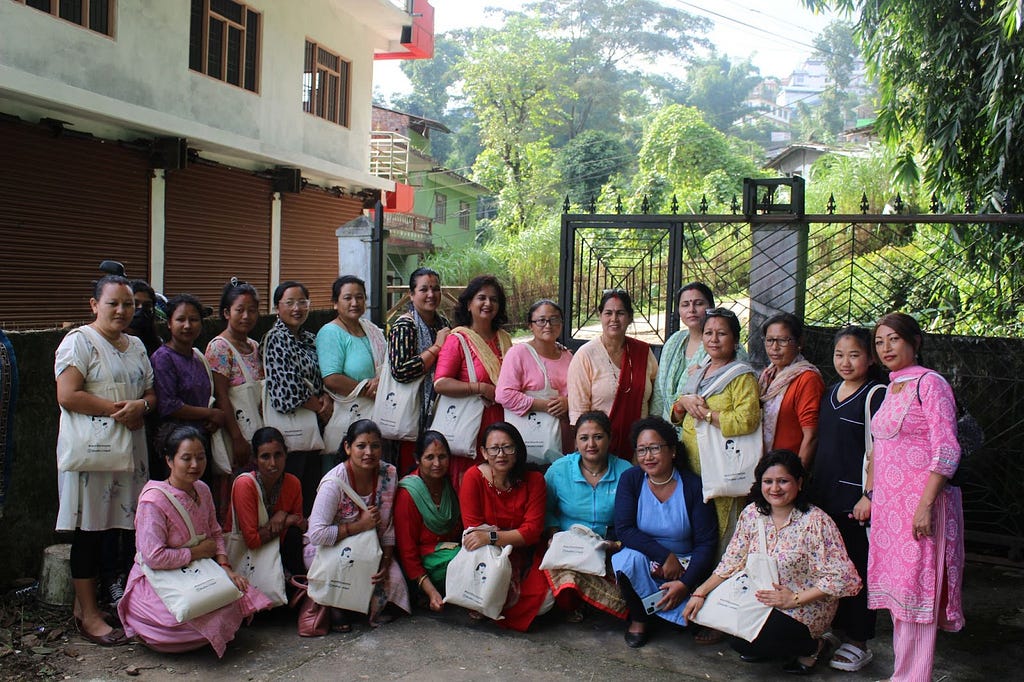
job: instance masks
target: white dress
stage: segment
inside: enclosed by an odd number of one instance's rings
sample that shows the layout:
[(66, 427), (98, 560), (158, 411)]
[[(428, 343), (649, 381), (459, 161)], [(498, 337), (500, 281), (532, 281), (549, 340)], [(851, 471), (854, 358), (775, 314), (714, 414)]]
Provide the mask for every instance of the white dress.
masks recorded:
[[(77, 527), (88, 532), (115, 528), (133, 530), (138, 496), (148, 479), (148, 457), (145, 429), (141, 428), (132, 432), (134, 470), (130, 472), (58, 472), (59, 509), (56, 524), (56, 531), (74, 531)], [(141, 340), (130, 335), (128, 349), (122, 353), (104, 340), (104, 347), (95, 349), (83, 333), (71, 333), (63, 339), (55, 354), (55, 377), (72, 365), (89, 381), (96, 381), (104, 371), (98, 353), (103, 352), (114, 376), (114, 381), (125, 384), (128, 394), (138, 399), (153, 386), (154, 378), (152, 367)]]

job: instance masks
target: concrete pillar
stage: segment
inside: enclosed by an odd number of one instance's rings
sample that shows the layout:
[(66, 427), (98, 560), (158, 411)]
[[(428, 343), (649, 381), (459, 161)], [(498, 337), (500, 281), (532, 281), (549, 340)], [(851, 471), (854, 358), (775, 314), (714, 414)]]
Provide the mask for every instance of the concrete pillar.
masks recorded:
[(269, 289), (265, 298), (266, 312), (274, 313), (272, 295), (281, 280), (281, 244), (282, 222), (282, 205), (280, 192), (273, 192), (271, 203), (271, 241), (270, 276), (268, 284)]
[(374, 256), (374, 225), (372, 220), (364, 214), (336, 228), (336, 236), (338, 240), (338, 275), (354, 275), (366, 282), (366, 292), (368, 301), (367, 314), (372, 318), (372, 307), (380, 307), (384, 294), (374, 276), (373, 264)]
[(164, 168), (152, 170), (150, 205), (150, 241), (149, 274), (148, 281), (155, 291), (162, 292), (164, 288), (165, 273), (166, 205), (166, 181)]

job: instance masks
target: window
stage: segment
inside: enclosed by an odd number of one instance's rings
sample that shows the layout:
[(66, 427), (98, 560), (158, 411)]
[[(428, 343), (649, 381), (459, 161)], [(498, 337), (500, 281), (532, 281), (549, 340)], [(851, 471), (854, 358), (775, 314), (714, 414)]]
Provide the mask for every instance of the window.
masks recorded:
[(189, 68), (217, 79), (253, 92), (258, 92), (260, 31), (261, 15), (243, 4), (229, 0), (191, 0), (189, 51)]
[(349, 81), (350, 63), (315, 43), (307, 40), (305, 44), (305, 52), (303, 82), (303, 110), (316, 116), (348, 127)]
[(435, 192), (435, 197), (434, 218), (435, 222), (443, 223), (447, 223), (447, 196), (439, 192)]
[(116, 0), (19, 0), (26, 5), (89, 29), (111, 37), (113, 33), (113, 11)]
[(468, 202), (460, 201), (459, 204), (459, 212), (458, 216), (460, 229), (469, 230), (471, 225), (470, 216), (470, 206)]

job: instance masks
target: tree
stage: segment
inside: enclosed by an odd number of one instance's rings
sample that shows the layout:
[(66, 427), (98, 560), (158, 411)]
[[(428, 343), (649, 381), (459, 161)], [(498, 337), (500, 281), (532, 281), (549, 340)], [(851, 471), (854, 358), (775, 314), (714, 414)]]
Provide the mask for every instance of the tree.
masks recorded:
[(923, 178), (929, 188), (948, 197), (971, 194), (976, 201), (999, 209), (1008, 193), (1018, 205), (1024, 197), (1024, 156), (1017, 151), (1024, 133), (1024, 83), (1019, 75), (1024, 67), (1024, 34), (1021, 30), (1021, 3), (1017, 0), (992, 0), (988, 2), (947, 2), (931, 0), (803, 0), (807, 7), (859, 11), (857, 29), (870, 70), (879, 87), (879, 109), (875, 127), (882, 140), (900, 155), (897, 170), (909, 178), (919, 173), (918, 166), (924, 166)]
[(702, 111), (710, 124), (718, 130), (725, 132), (731, 128), (734, 122), (753, 111), (752, 107), (744, 104), (754, 87), (760, 80), (759, 71), (748, 59), (740, 62), (731, 62), (727, 56), (712, 53), (708, 58), (693, 60), (687, 70), (687, 84), (689, 91), (685, 103)]
[(601, 188), (613, 174), (626, 168), (632, 163), (633, 155), (624, 142), (618, 137), (602, 131), (587, 130), (570, 141), (557, 153), (557, 165), (569, 196), (572, 203), (578, 206), (584, 206), (599, 195)]
[(852, 110), (857, 98), (850, 90), (860, 54), (860, 49), (854, 37), (854, 25), (848, 21), (832, 21), (814, 40), (815, 56), (823, 62), (830, 82), (822, 93), (818, 105), (810, 106), (802, 102), (798, 103), (800, 133), (802, 139), (824, 142), (834, 142), (842, 131), (849, 127), (856, 118)]

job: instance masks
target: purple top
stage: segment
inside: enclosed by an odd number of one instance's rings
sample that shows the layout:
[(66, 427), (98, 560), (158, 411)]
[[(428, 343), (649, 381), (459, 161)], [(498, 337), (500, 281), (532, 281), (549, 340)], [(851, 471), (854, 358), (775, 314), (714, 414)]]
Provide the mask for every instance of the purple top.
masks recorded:
[[(155, 386), (159, 416), (165, 419), (184, 405), (207, 408), (213, 391), (204, 363), (193, 353), (187, 357), (173, 350), (167, 345), (162, 345), (151, 357), (155, 378)], [(188, 422), (195, 426), (202, 428), (202, 422)]]

